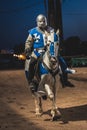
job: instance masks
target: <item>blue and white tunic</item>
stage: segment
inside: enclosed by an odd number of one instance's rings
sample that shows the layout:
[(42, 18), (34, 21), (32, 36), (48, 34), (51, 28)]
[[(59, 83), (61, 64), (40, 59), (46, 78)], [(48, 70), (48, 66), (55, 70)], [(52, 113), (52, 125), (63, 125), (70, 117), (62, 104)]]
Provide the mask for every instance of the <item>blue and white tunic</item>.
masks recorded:
[(33, 48), (33, 50), (36, 56), (37, 56), (37, 57), (41, 54), (39, 53), (43, 51), (45, 46), (48, 44), (49, 40), (53, 41), (53, 40), (57, 42), (58, 42), (59, 39), (55, 33), (54, 34), (54, 36), (52, 36), (52, 34), (54, 31), (53, 28), (50, 27), (46, 28), (48, 29), (43, 31), (41, 30), (36, 27), (28, 31), (29, 33), (29, 35), (26, 41), (25, 45), (25, 49), (29, 48), (29, 49)]

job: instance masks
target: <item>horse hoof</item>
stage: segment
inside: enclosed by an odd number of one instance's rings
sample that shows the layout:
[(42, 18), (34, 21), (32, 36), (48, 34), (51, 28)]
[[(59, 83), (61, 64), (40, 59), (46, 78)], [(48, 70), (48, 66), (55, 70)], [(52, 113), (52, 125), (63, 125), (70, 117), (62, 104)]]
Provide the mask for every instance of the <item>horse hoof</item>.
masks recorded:
[(61, 114), (59, 110), (55, 109), (57, 110), (52, 111), (54, 110), (51, 111), (52, 121), (56, 121), (60, 119), (61, 118)]
[(37, 110), (36, 113), (36, 117), (40, 117), (43, 113), (43, 112), (42, 108), (41, 110)]
[(43, 111), (38, 111), (40, 112), (36, 112), (36, 117), (40, 117), (43, 113)]
[(36, 117), (41, 117), (42, 113), (36, 113)]
[(51, 93), (52, 94), (48, 95), (50, 99), (53, 99), (54, 97), (55, 96)]
[(47, 96), (45, 95), (43, 96), (42, 97), (43, 100), (47, 100)]

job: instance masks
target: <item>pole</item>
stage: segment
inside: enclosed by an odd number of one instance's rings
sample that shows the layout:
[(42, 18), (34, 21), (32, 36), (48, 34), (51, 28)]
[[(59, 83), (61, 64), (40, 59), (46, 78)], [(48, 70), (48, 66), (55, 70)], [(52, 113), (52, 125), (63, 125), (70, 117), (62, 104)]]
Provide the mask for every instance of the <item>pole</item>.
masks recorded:
[(55, 0), (55, 17), (56, 21), (55, 19), (56, 23), (56, 30), (59, 29), (60, 40), (62, 41), (63, 39), (63, 32), (62, 19), (62, 13), (61, 4), (61, 0)]

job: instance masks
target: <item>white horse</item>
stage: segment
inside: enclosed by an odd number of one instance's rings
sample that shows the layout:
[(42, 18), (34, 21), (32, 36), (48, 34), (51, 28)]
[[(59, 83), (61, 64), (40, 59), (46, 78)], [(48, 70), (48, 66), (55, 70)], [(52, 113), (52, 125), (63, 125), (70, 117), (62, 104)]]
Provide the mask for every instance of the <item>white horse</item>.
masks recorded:
[[(37, 91), (34, 94), (35, 102), (35, 106), (36, 116), (39, 116), (43, 114), (42, 103), (42, 99), (43, 101), (42, 97), (47, 96), (47, 98), (49, 98), (52, 103), (52, 106), (50, 114), (51, 114), (52, 118), (52, 120), (56, 120), (60, 118), (61, 116), (61, 114), (56, 105), (56, 75), (57, 75), (59, 70), (58, 57), (58, 43), (53, 42), (52, 44), (51, 40), (47, 47), (47, 49), (45, 53), (42, 57), (42, 59), (39, 63), (39, 70), (41, 77), (41, 79), (39, 83)], [(51, 46), (52, 47), (53, 44), (53, 50), (52, 50)], [(37, 75), (35, 78), (37, 79)]]

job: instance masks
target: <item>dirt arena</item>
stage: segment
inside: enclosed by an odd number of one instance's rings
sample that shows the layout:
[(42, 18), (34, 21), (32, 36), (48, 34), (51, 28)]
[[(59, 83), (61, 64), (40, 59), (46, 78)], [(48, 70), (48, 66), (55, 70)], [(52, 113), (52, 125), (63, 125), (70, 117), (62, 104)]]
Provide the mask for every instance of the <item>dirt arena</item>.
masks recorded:
[(50, 104), (49, 100), (45, 101), (43, 101), (43, 107), (44, 113), (41, 117), (37, 117), (35, 116), (34, 107), (34, 101), (29, 90), (27, 82), (25, 77), (24, 70), (6, 70), (0, 71), (0, 130), (87, 130), (87, 68), (74, 68), (77, 70), (76, 74), (70, 75), (69, 76), (69, 81), (75, 86), (73, 87), (68, 87), (62, 88), (61, 84), (59, 83), (58, 82), (59, 88), (59, 89), (57, 97), (57, 105), (59, 108), (62, 114), (62, 116), (60, 120), (54, 122), (50, 121), (50, 117), (51, 118), (48, 113), (49, 113), (50, 108)]

